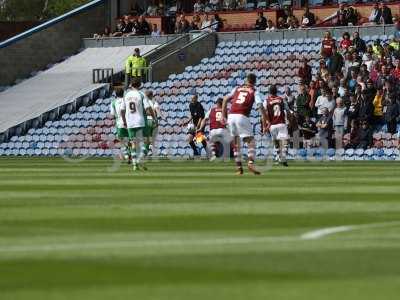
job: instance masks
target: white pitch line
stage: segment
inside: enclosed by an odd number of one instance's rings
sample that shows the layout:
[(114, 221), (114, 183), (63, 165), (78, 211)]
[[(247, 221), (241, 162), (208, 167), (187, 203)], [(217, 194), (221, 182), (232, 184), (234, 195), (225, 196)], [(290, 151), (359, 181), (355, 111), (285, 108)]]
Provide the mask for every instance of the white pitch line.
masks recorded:
[(270, 242), (285, 242), (298, 241), (299, 237), (279, 236), (274, 237), (238, 237), (226, 238), (204, 239), (196, 239), (190, 240), (186, 239), (178, 240), (154, 240), (118, 241), (97, 242), (91, 243), (73, 243), (59, 244), (37, 245), (24, 245), (0, 247), (0, 252), (39, 252), (43, 251), (46, 252), (57, 251), (80, 250), (112, 249), (129, 248), (152, 247), (194, 246), (208, 246), (238, 244), (267, 243)]
[(154, 248), (161, 247), (203, 246), (235, 245), (244, 244), (265, 243), (292, 242), (304, 240), (312, 240), (319, 239), (337, 233), (373, 228), (387, 227), (400, 225), (400, 221), (395, 221), (391, 222), (374, 223), (359, 225), (351, 225), (325, 228), (307, 232), (299, 236), (259, 236), (218, 238), (196, 239), (183, 239), (161, 240), (149, 240), (115, 241), (111, 241), (87, 243), (70, 243), (58, 244), (36, 245), (30, 245), (0, 246), (0, 253), (40, 252), (69, 251), (109, 249), (135, 248), (148, 247)]
[(391, 221), (393, 222), (388, 222), (374, 223), (358, 225), (352, 225), (333, 227), (320, 229), (308, 232), (301, 235), (300, 238), (303, 240), (308, 240), (319, 239), (333, 234), (351, 231), (357, 230), (377, 228), (394, 226), (399, 225), (400, 225), (400, 221)]

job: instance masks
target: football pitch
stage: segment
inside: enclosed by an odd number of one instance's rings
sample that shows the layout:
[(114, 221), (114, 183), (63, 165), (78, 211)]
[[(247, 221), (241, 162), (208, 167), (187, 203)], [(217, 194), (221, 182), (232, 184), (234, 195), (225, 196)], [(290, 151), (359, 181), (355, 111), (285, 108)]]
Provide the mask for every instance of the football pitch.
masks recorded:
[(72, 163), (59, 158), (0, 158), (0, 300), (39, 299), (136, 299), (140, 300), (169, 299), (176, 300), (231, 299), (362, 300), (371, 299), (388, 300), (400, 298), (400, 164), (396, 162), (293, 162), (289, 168), (275, 167), (258, 177), (247, 174), (237, 178), (232, 164), (190, 161), (182, 162), (150, 162), (148, 172), (132, 173), (126, 164), (114, 169), (111, 159), (93, 159)]

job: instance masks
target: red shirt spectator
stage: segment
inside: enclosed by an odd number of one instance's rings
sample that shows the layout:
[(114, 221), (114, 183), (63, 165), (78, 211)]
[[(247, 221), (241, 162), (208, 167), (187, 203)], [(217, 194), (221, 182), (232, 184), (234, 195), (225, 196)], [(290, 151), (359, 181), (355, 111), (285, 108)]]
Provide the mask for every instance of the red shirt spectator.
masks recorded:
[(345, 32), (342, 37), (343, 38), (340, 43), (339, 46), (342, 51), (347, 51), (350, 46), (352, 46), (352, 41), (350, 40), (350, 36), (348, 32)]
[(325, 33), (323, 41), (322, 39), (321, 51), (321, 55), (325, 58), (329, 58), (332, 54), (332, 50), (334, 43), (335, 45), (335, 41), (334, 38), (333, 40), (329, 31), (328, 31), (326, 32)]
[(397, 66), (396, 68), (392, 70), (392, 76), (398, 81), (400, 81), (400, 61), (398, 60), (396, 60)]

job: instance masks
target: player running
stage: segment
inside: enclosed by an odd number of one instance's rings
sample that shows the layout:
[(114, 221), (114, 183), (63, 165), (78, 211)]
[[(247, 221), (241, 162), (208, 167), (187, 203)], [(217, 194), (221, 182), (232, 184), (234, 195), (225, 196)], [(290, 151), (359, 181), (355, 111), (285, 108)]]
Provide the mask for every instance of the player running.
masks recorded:
[(228, 157), (229, 152), (230, 148), (230, 143), (232, 138), (229, 132), (226, 128), (226, 124), (225, 124), (222, 112), (222, 108), (223, 100), (222, 98), (217, 98), (216, 105), (207, 112), (204, 119), (202, 121), (200, 127), (200, 131), (204, 131), (205, 126), (207, 121), (209, 121), (210, 133), (211, 152), (211, 156), (210, 161), (214, 161), (216, 158), (216, 143), (218, 142), (223, 145), (224, 153), (224, 157)]
[(248, 146), (248, 170), (255, 175), (261, 175), (255, 168), (254, 163), (256, 151), (256, 146), (251, 123), (249, 118), (254, 102), (256, 103), (258, 111), (260, 112), (262, 119), (262, 125), (264, 130), (266, 126), (266, 114), (263, 106), (263, 102), (261, 97), (254, 87), (256, 83), (256, 76), (253, 74), (248, 74), (244, 85), (236, 88), (231, 91), (231, 93), (224, 97), (223, 101), (222, 110), (225, 119), (227, 116), (227, 105), (229, 100), (231, 100), (230, 112), (228, 118), (228, 124), (231, 135), (234, 137), (234, 153), (237, 169), (237, 175), (243, 175), (243, 169), (241, 159), (241, 144), (240, 146), (241, 138)]
[(129, 139), (132, 145), (132, 149), (131, 153), (133, 168), (134, 171), (139, 170), (140, 166), (143, 170), (147, 170), (143, 163), (140, 162), (143, 157), (143, 153), (141, 150), (140, 143), (143, 136), (143, 130), (146, 125), (146, 114), (152, 114), (151, 106), (149, 104), (144, 94), (139, 89), (142, 83), (137, 79), (133, 79), (131, 85), (131, 89), (129, 89), (125, 95), (124, 100), (121, 106), (121, 114), (123, 121), (124, 127), (127, 128)]
[(124, 93), (123, 89), (116, 89), (116, 98), (111, 102), (110, 107), (110, 115), (114, 117), (115, 119), (116, 132), (116, 136), (119, 141), (121, 145), (121, 153), (126, 161), (130, 164), (131, 162), (131, 150), (129, 141), (128, 130), (124, 124), (123, 119), (121, 113), (122, 107), (124, 100)]
[(265, 100), (264, 104), (267, 114), (268, 129), (271, 135), (274, 144), (277, 150), (278, 148), (279, 163), (284, 166), (288, 166), (286, 158), (287, 153), (288, 141), (289, 137), (288, 132), (288, 128), (286, 122), (287, 113), (289, 112), (289, 108), (286, 102), (281, 97), (277, 96), (277, 87), (273, 84), (269, 89), (269, 97)]
[(144, 154), (148, 156), (152, 156), (155, 149), (154, 145), (158, 134), (158, 121), (161, 114), (160, 106), (154, 98), (153, 100), (153, 92), (149, 90), (145, 92), (145, 95), (152, 111), (148, 110), (147, 115), (147, 122), (146, 126), (144, 130)]

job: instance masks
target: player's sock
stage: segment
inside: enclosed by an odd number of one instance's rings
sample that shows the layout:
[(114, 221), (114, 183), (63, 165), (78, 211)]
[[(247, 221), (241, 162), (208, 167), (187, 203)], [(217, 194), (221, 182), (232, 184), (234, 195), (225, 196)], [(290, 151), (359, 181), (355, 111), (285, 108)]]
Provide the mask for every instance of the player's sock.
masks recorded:
[(241, 158), (241, 153), (239, 147), (238, 148), (236, 144), (234, 147), (234, 154), (235, 162), (237, 170), (236, 174), (238, 175), (242, 175), (243, 174), (243, 170)]
[(255, 169), (254, 163), (255, 159), (256, 151), (255, 146), (255, 142), (253, 139), (248, 145), (248, 168), (250, 172), (256, 175), (260, 175), (261, 173)]
[(216, 155), (216, 144), (215, 143), (211, 143), (211, 154), (214, 158)]
[(207, 154), (207, 143), (204, 139), (202, 142), (202, 145), (204, 149), (206, 152)]
[(191, 147), (193, 151), (194, 156), (198, 156), (199, 155), (198, 152), (197, 148), (194, 142), (195, 141), (191, 141), (189, 144)]
[(282, 141), (281, 144), (282, 142), (280, 150), (280, 162), (285, 166), (287, 166), (287, 159), (288, 145), (286, 141)]

